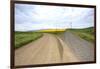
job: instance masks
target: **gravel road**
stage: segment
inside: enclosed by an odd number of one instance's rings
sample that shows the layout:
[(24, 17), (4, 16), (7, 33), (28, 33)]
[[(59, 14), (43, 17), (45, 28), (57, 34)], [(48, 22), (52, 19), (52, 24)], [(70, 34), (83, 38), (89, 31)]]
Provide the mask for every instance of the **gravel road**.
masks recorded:
[(52, 34), (50, 34), (44, 33), (43, 37), (41, 37), (41, 38), (26, 45), (20, 48), (15, 50), (15, 63), (16, 67), (18, 65), (28, 65), (43, 64), (61, 63), (79, 62), (84, 61), (93, 61), (94, 59), (94, 48), (93, 44), (90, 43), (76, 36), (69, 32), (65, 32), (64, 34), (60, 36), (56, 36)]

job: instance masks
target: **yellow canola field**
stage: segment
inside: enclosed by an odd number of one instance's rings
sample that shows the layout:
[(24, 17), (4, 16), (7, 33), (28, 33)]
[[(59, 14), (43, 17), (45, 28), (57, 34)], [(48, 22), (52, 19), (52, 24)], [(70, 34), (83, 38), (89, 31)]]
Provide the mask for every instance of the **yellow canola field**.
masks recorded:
[(47, 29), (45, 30), (40, 30), (37, 32), (63, 32), (67, 29)]

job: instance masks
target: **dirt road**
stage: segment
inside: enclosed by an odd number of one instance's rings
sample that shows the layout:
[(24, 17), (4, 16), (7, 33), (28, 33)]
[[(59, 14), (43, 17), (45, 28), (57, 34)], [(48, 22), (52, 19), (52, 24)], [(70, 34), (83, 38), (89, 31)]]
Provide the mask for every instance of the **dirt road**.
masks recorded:
[[(64, 36), (66, 35), (66, 39), (65, 36), (63, 40), (63, 37), (60, 37), (62, 38), (56, 36), (52, 34), (50, 34), (44, 33), (43, 37), (42, 37), (39, 39), (24, 46), (16, 50), (15, 51), (15, 63), (16, 67), (18, 65), (28, 65), (43, 64), (59, 63), (63, 63), (67, 62), (65, 63), (74, 62), (78, 62), (82, 61), (93, 60), (93, 56), (92, 54), (93, 52), (93, 48), (92, 50), (93, 45), (92, 44), (88, 44), (88, 42), (86, 42), (86, 43), (79, 38), (70, 34), (71, 33), (65, 33), (67, 34), (63, 35)], [(91, 57), (92, 57), (92, 59), (90, 59)]]
[(94, 61), (94, 44), (91, 43), (83, 39), (82, 39), (74, 34), (73, 34), (69, 32), (64, 32), (66, 33), (62, 33), (60, 36), (61, 39), (64, 40), (64, 41), (67, 45), (75, 54), (81, 61)]

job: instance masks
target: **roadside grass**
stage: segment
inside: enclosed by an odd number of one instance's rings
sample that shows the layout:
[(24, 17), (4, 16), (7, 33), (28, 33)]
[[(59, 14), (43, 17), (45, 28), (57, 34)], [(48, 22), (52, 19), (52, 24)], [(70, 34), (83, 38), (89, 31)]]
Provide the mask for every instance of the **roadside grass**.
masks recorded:
[(94, 41), (94, 31), (93, 27), (89, 27), (91, 28), (79, 29), (70, 29), (66, 31), (69, 31), (75, 34), (88, 41), (93, 43)]
[(43, 36), (43, 34), (38, 32), (15, 32), (15, 49), (22, 47), (24, 45), (36, 40), (41, 37)]

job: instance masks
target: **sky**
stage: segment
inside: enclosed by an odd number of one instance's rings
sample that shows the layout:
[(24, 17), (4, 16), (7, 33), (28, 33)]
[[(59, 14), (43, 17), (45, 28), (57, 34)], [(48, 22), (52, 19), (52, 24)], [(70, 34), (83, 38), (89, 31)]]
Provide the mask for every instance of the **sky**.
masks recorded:
[(42, 5), (38, 5), (22, 4), (15, 4), (15, 31), (31, 31), (45, 29), (61, 29), (76, 28), (80, 29), (81, 28), (93, 27), (94, 25), (94, 8), (89, 8), (77, 7), (73, 7), (57, 6)]

